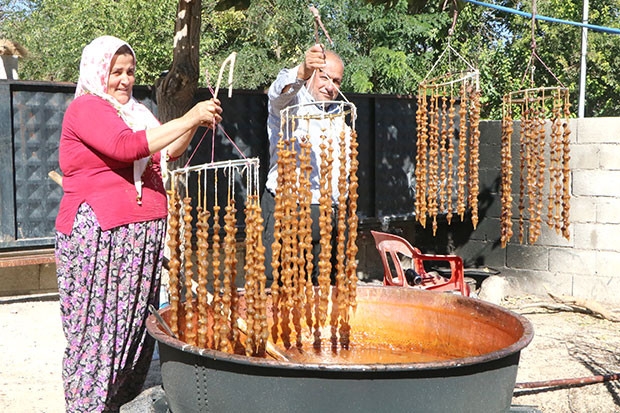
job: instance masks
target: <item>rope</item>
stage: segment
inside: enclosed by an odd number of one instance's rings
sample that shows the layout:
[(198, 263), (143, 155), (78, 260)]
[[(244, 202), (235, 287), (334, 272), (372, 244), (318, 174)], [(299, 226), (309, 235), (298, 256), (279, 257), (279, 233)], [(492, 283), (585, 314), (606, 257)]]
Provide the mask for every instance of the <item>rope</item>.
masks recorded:
[[(448, 44), (433, 66), (431, 68), (421, 83), (424, 83), (433, 72), (437, 66), (444, 58), (447, 52), (454, 53), (460, 60), (464, 62), (467, 68), (471, 71), (477, 73), (477, 70), (464, 58), (451, 46), (449, 38), (448, 40)], [(450, 54), (448, 54), (448, 59), (450, 59)]]
[(537, 46), (535, 33), (537, 5), (536, 0), (532, 0), (532, 6), (531, 29), (531, 53), (530, 58), (524, 72), (523, 76), (521, 80), (521, 84), (523, 84), (528, 73), (529, 70), (530, 74), (530, 85), (534, 87), (534, 72), (535, 68), (534, 63), (534, 58), (539, 61), (542, 65), (561, 86), (564, 87), (564, 85), (552, 71), (542, 60), (538, 55), (536, 51)]
[[(232, 79), (236, 53), (233, 52), (225, 59), (220, 68), (216, 90), (214, 91), (210, 83), (208, 70), (205, 70), (205, 74), (207, 86), (213, 97), (216, 98), (219, 91), (220, 84), (225, 66), (229, 63), (228, 93), (228, 97), (231, 97), (232, 93)], [(218, 128), (230, 142), (239, 153), (243, 159), (247, 159), (245, 155), (235, 143), (233, 139), (231, 138), (220, 124), (214, 125), (214, 127), (206, 129), (196, 146), (189, 157), (184, 167), (187, 168), (204, 139), (206, 135), (209, 131), (213, 131), (212, 136), (211, 159), (212, 165), (215, 161), (214, 159), (215, 137), (215, 128)]]

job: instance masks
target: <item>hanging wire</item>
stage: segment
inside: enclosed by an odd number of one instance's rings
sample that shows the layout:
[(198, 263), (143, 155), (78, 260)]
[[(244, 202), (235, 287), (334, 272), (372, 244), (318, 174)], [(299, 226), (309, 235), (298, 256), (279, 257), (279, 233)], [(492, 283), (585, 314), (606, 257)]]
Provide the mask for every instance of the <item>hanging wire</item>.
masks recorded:
[(537, 5), (536, 0), (532, 0), (531, 27), (531, 53), (530, 58), (524, 72), (523, 76), (521, 80), (521, 84), (524, 84), (526, 78), (529, 73), (530, 77), (530, 87), (534, 87), (534, 83), (535, 61), (538, 61), (561, 86), (565, 87), (564, 85), (547, 65), (543, 61), (538, 55), (536, 51), (537, 50), (536, 35), (535, 30), (536, 26), (537, 12)]

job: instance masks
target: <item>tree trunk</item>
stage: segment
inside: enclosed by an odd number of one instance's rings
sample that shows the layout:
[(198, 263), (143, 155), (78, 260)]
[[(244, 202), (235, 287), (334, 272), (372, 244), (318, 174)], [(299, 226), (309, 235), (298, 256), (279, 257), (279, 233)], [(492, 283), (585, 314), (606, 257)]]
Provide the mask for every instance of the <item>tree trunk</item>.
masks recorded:
[[(191, 108), (194, 102), (194, 96), (198, 86), (199, 72), (199, 55), (201, 16), (201, 0), (179, 0), (175, 32), (172, 68), (165, 76), (156, 82), (156, 92), (158, 119), (163, 123), (181, 116)], [(187, 160), (185, 155), (175, 162), (176, 165), (181, 164)], [(169, 166), (173, 168), (174, 164)]]

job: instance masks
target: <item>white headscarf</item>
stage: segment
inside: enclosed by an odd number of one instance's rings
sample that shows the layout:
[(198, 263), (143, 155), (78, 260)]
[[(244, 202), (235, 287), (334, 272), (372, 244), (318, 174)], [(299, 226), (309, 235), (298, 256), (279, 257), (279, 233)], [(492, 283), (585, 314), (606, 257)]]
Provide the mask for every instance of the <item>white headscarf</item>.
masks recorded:
[[(92, 94), (100, 97), (110, 103), (117, 111), (119, 115), (133, 131), (137, 131), (159, 126), (160, 122), (155, 117), (150, 110), (136, 100), (131, 96), (128, 102), (122, 105), (112, 96), (107, 93), (110, 68), (112, 60), (119, 48), (123, 46), (128, 46), (136, 62), (135, 53), (129, 44), (113, 36), (102, 36), (95, 39), (83, 49), (80, 65), (80, 73), (75, 93), (76, 98), (85, 94)], [(137, 198), (140, 202), (142, 194), (142, 181), (141, 177), (150, 160), (150, 156), (134, 161), (134, 182), (137, 193)]]

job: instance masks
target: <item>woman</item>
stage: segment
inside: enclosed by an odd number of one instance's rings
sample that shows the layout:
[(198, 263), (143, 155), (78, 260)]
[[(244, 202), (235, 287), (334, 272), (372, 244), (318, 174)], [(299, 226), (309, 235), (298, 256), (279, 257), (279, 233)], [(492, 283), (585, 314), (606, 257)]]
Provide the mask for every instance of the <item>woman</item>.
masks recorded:
[(95, 39), (83, 49), (75, 98), (65, 113), (59, 149), (59, 161), (63, 176), (63, 196), (56, 221), (56, 257), (62, 321), (67, 344), (63, 361), (63, 376), (67, 412), (88, 412), (115, 411), (139, 394), (146, 378), (155, 343), (148, 335), (145, 326), (148, 304), (158, 305), (159, 279), (163, 256), (167, 203), (161, 172), (162, 150), (171, 158), (179, 157), (186, 149), (198, 126), (212, 127), (221, 120), (221, 108), (217, 99), (200, 102), (181, 117), (160, 125), (152, 113), (132, 97), (136, 55), (127, 43), (111, 35)]

